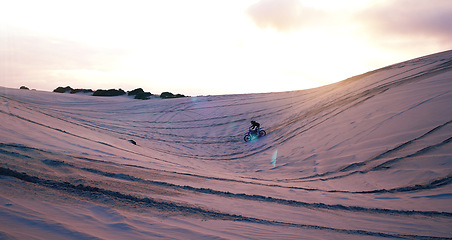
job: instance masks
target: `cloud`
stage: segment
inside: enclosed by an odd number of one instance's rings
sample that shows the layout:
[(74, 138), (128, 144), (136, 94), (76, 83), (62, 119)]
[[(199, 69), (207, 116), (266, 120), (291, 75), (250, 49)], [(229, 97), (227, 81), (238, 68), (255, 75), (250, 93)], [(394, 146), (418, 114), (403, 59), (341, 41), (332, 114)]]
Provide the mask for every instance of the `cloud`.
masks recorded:
[(395, 1), (387, 0), (369, 1), (367, 7), (363, 5), (354, 7), (351, 5), (347, 8), (317, 8), (310, 6), (299, 0), (260, 0), (246, 9), (246, 13), (260, 29), (272, 28), (280, 32), (289, 32), (307, 28), (315, 29), (326, 32), (341, 32), (351, 34), (355, 33), (366, 38), (366, 41), (376, 44), (392, 45), (392, 47), (398, 47), (402, 44), (411, 44), (415, 45), (430, 44), (445, 48), (452, 47), (452, 1), (448, 0), (402, 0)]
[(246, 12), (258, 27), (263, 29), (268, 28), (272, 28), (282, 32), (288, 32), (297, 30), (306, 25), (311, 21), (316, 10), (304, 8), (301, 4), (299, 0), (261, 0), (247, 8)]
[(60, 38), (41, 36), (43, 35), (19, 34), (9, 35), (5, 37), (7, 42), (0, 50), (6, 57), (10, 63), (42, 69), (66, 69), (70, 70), (79, 69), (90, 69), (107, 70), (111, 69), (113, 60), (122, 54), (118, 51), (108, 49), (104, 49), (97, 47), (93, 47), (80, 43)]
[(62, 38), (52, 37), (24, 30), (14, 30), (8, 29), (1, 32), (0, 39), (0, 75), (5, 82), (1, 85), (13, 86), (29, 83), (31, 87), (42, 88), (41, 83), (49, 83), (53, 85), (58, 84), (54, 82), (64, 81), (59, 73), (67, 71), (93, 71), (106, 72), (114, 70), (118, 66), (118, 62), (125, 53), (123, 50), (110, 49), (91, 46)]
[(419, 0), (415, 1), (409, 0), (399, 0), (397, 1), (388, 1), (383, 4), (375, 5), (371, 8), (366, 9), (356, 15), (355, 20), (363, 25), (368, 31), (373, 33), (374, 37), (379, 37), (382, 39), (394, 39), (394, 41), (407, 40), (421, 40), (432, 39), (442, 44), (452, 43), (452, 2), (449, 0)]

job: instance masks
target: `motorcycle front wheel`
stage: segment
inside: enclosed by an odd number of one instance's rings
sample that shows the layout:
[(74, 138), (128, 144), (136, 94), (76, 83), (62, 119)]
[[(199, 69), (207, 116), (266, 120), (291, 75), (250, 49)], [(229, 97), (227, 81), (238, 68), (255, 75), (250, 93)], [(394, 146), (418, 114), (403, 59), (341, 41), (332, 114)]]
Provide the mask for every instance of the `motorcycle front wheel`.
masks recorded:
[(266, 135), (266, 132), (264, 130), (260, 130), (259, 133), (259, 137), (262, 137)]
[(251, 138), (250, 134), (246, 134), (244, 137), (244, 141), (247, 142), (251, 140)]

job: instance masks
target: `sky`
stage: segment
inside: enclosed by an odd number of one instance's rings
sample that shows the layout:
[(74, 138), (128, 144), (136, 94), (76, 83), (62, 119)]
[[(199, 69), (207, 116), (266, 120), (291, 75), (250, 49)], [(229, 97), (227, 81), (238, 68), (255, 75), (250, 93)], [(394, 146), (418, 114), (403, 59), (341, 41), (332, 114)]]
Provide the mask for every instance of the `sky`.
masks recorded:
[(117, 88), (132, 90), (139, 87), (156, 94), (167, 91), (189, 95), (206, 95), (273, 92), (307, 89), (332, 83), (382, 67), (429, 54), (452, 49), (452, 1), (448, 0), (217, 0), (132, 0), (122, 1), (92, 0), (63, 1), (59, 0), (0, 0), (0, 86), (18, 88), (23, 85), (33, 89), (51, 91), (59, 86), (70, 86), (74, 88), (106, 89)]

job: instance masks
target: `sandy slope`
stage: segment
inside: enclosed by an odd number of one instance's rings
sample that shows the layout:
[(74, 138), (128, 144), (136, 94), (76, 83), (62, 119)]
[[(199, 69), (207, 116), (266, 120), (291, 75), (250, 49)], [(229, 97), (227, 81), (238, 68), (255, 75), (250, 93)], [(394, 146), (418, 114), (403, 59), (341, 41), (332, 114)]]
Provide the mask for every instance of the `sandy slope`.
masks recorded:
[[(230, 239), (243, 239), (432, 238), (452, 237), (452, 150), (451, 146), (452, 128), (452, 50), (404, 62), (351, 78), (336, 84), (304, 91), (243, 95), (205, 96), (179, 99), (139, 101), (125, 97), (108, 98), (0, 88), (0, 239)], [(268, 136), (246, 144), (243, 136), (252, 118), (265, 126)], [(136, 141), (137, 145), (131, 144), (128, 140)]]

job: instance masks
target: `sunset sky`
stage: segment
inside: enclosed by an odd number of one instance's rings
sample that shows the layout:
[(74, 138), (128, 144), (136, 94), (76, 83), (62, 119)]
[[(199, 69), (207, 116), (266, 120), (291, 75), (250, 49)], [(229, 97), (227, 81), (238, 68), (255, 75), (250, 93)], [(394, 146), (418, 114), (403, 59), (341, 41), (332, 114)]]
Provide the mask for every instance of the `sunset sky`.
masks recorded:
[(96, 0), (59, 1), (47, 0), (0, 0), (0, 86), (16, 88), (24, 85), (34, 89), (51, 91), (57, 87), (69, 85), (74, 88), (119, 88), (130, 90), (139, 87), (156, 94), (166, 91), (194, 95), (269, 92), (305, 89), (336, 82), (352, 76), (402, 61), (429, 54), (452, 49), (452, 0), (178, 0), (118, 1)]

